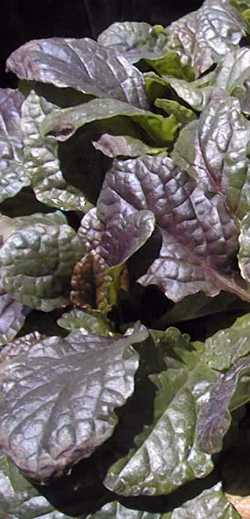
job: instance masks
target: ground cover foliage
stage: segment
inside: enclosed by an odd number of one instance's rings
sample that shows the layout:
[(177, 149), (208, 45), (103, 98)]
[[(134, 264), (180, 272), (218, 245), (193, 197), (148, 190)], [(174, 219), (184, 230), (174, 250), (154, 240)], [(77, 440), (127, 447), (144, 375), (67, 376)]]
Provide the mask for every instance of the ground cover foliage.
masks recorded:
[(250, 352), (250, 47), (250, 0), (206, 0), (200, 8), (166, 27), (139, 22), (112, 23), (97, 39), (52, 38), (32, 41), (15, 50), (7, 60), (7, 69), (18, 76), (18, 89), (0, 89), (0, 414), (0, 519), (61, 519), (71, 517), (91, 519), (234, 519), (248, 516), (250, 482), (247, 473), (249, 453)]

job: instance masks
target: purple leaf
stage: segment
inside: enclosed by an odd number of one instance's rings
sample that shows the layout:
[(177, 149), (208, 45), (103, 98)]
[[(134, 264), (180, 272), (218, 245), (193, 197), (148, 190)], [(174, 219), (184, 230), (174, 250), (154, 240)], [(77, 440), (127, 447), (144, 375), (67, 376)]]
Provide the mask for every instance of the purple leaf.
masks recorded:
[(70, 87), (79, 91), (99, 97), (112, 97), (146, 109), (148, 105), (144, 88), (143, 74), (133, 66), (122, 56), (118, 55), (116, 51), (102, 46), (88, 38), (77, 39), (67, 38), (50, 38), (30, 41), (12, 53), (7, 62), (7, 68), (13, 72), (21, 79), (32, 80), (53, 84), (58, 87)]

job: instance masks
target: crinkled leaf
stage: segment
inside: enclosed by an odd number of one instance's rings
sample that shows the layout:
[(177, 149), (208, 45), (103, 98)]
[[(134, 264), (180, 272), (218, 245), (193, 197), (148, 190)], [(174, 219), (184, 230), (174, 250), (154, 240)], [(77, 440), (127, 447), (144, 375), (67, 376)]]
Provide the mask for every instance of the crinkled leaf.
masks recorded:
[[(152, 155), (157, 155), (163, 152), (166, 148), (160, 148), (152, 147), (146, 144), (142, 141), (138, 139), (128, 136), (116, 136), (105, 133), (100, 136), (99, 140), (93, 142), (94, 147), (105, 155), (111, 158), (124, 157), (136, 157), (147, 154)], [(175, 113), (174, 114), (177, 120), (178, 120)]]
[(29, 308), (24, 306), (16, 301), (10, 294), (1, 294), (0, 297), (0, 345), (6, 344), (14, 338), (21, 329), (24, 323), (26, 316), (29, 312)]
[(57, 323), (63, 328), (70, 331), (81, 329), (81, 332), (87, 334), (98, 334), (102, 336), (109, 336), (113, 334), (111, 327), (111, 325), (105, 317), (100, 313), (90, 314), (79, 309), (74, 309), (69, 312), (64, 314), (58, 319)]
[(88, 515), (86, 519), (164, 519), (164, 515), (159, 513), (148, 512), (137, 510), (127, 508), (118, 502), (114, 502), (106, 504), (100, 511), (93, 514)]
[(32, 91), (24, 102), (22, 108), (22, 116), (21, 123), (23, 135), (25, 168), (26, 173), (34, 190), (36, 196), (39, 201), (50, 206), (65, 210), (82, 210), (86, 209), (86, 200), (80, 190), (67, 183), (63, 175), (58, 154), (58, 144), (53, 137), (47, 136), (41, 136), (40, 127), (47, 114), (54, 111), (56, 107)]
[(102, 222), (98, 218), (96, 209), (90, 210), (82, 220), (78, 233), (79, 238), (88, 253), (95, 251), (97, 256), (104, 260), (105, 264), (110, 267), (117, 265), (121, 265), (148, 240), (154, 229), (155, 220), (152, 212), (143, 210), (136, 214), (129, 210), (128, 203), (121, 204), (119, 198), (117, 206), (112, 204), (110, 208), (109, 217)]
[(9, 236), (0, 250), (0, 269), (1, 283), (5, 291), (14, 296), (16, 300), (33, 308), (49, 311), (66, 303), (69, 291), (70, 277), (75, 263), (82, 257), (83, 249), (74, 230), (66, 223), (62, 214), (58, 213), (49, 214), (39, 214), (16, 219), (17, 230)]
[(0, 456), (0, 519), (69, 519), (69, 516), (55, 510), (53, 506), (48, 502), (46, 498), (39, 494), (35, 487), (32, 486), (31, 483), (26, 480), (21, 473), (7, 457), (2, 454)]
[(35, 331), (26, 335), (24, 335), (5, 345), (5, 347), (1, 350), (0, 355), (0, 363), (10, 360), (18, 355), (27, 353), (30, 349), (38, 344), (46, 336), (42, 336), (39, 332)]
[(166, 118), (158, 114), (140, 109), (118, 100), (106, 98), (107, 99), (95, 99), (77, 107), (56, 111), (47, 116), (42, 126), (42, 130), (44, 134), (51, 133), (56, 136), (58, 140), (64, 141), (71, 136), (80, 128), (92, 122), (105, 121), (109, 122), (111, 118), (122, 116), (130, 118), (138, 124), (148, 135), (152, 139), (159, 145), (163, 145), (174, 140), (179, 125), (173, 116)]
[[(97, 214), (89, 212), (83, 220), (78, 236), (82, 235), (88, 249), (94, 246), (100, 255), (111, 267), (118, 264), (132, 255), (152, 233), (154, 218), (162, 238), (162, 245), (158, 257), (152, 264), (145, 275), (138, 280), (144, 285), (156, 284), (170, 299), (177, 302), (189, 295), (202, 291), (211, 296), (215, 296), (222, 290), (234, 293), (248, 301), (249, 295), (235, 273), (233, 278), (230, 274), (233, 266), (232, 262), (238, 247), (238, 228), (228, 209), (223, 196), (219, 194), (208, 195), (196, 184), (195, 180), (177, 167), (170, 158), (163, 155), (155, 158), (147, 156), (136, 159), (114, 162), (113, 168), (107, 173), (97, 205)], [(135, 227), (136, 232), (131, 230), (128, 240), (129, 223), (137, 220), (141, 223)], [(147, 223), (147, 234), (139, 228)]]
[[(170, 328), (165, 332), (152, 331), (152, 335), (158, 348), (163, 348), (162, 352), (168, 369), (156, 375), (150, 377), (157, 386), (157, 391), (154, 407), (154, 419), (152, 425), (145, 427), (144, 431), (135, 440), (135, 448), (126, 456), (117, 461), (108, 471), (104, 485), (121, 495), (155, 495), (168, 494), (183, 484), (196, 478), (202, 478), (212, 470), (211, 453), (221, 450), (223, 437), (227, 430), (230, 422), (229, 411), (244, 404), (249, 398), (249, 390), (247, 395), (239, 392), (240, 378), (249, 372), (250, 356), (250, 324), (249, 315), (238, 320), (231, 328), (217, 333), (203, 344), (199, 343), (190, 344), (188, 336), (183, 335), (176, 329)], [(238, 391), (238, 399), (234, 398)]]
[(241, 230), (239, 238), (239, 243), (240, 245), (238, 257), (239, 265), (242, 277), (249, 282), (250, 280), (250, 216), (248, 213), (243, 219), (241, 223)]
[(208, 339), (205, 344), (205, 359), (210, 368), (215, 369), (222, 372), (214, 386), (211, 387), (208, 397), (202, 402), (198, 417), (197, 430), (198, 441), (201, 448), (206, 452), (214, 453), (221, 450), (223, 438), (229, 428), (231, 421), (230, 409), (234, 409), (242, 405), (249, 400), (249, 394), (240, 393), (237, 395), (236, 391), (240, 390), (239, 383), (241, 378), (250, 372), (250, 316), (248, 314), (236, 320), (232, 327), (218, 332), (212, 337)]
[(1, 382), (1, 412), (0, 443), (5, 453), (9, 455), (21, 470), (35, 480), (42, 481), (54, 476), (62, 474), (66, 469), (81, 459), (90, 456), (98, 446), (110, 437), (117, 422), (114, 409), (123, 405), (134, 389), (134, 374), (138, 367), (138, 357), (131, 344), (144, 340), (147, 335), (146, 329), (142, 329), (130, 336), (119, 339), (73, 332), (64, 339), (59, 337), (52, 337), (44, 340), (27, 352), (5, 362), (0, 376)]
[(250, 49), (246, 48), (236, 49), (234, 52), (228, 54), (220, 67), (216, 81), (217, 86), (225, 89), (233, 96), (239, 98), (242, 111), (249, 115), (250, 115)]
[(152, 59), (163, 56), (166, 52), (167, 44), (167, 31), (161, 26), (151, 26), (150, 24), (142, 22), (126, 22), (118, 22), (114, 23), (99, 35), (97, 42), (106, 47), (112, 47), (127, 58), (130, 63), (135, 63), (142, 59)]
[(230, 4), (229, 0), (205, 0), (202, 6), (196, 11), (187, 15), (171, 24), (168, 28), (170, 34), (168, 46), (179, 53), (184, 63), (190, 63), (195, 70), (198, 77), (215, 63), (221, 61), (228, 52), (236, 47), (245, 33), (245, 23), (234, 8)]
[(89, 515), (86, 519), (192, 519), (219, 519), (238, 519), (239, 515), (227, 500), (221, 488), (221, 484), (220, 483), (209, 489), (204, 491), (198, 496), (187, 502), (179, 508), (175, 508), (172, 512), (164, 513), (145, 512), (126, 508), (118, 502), (115, 502), (107, 504), (99, 511), (93, 515)]
[(189, 124), (182, 130), (175, 145), (173, 155), (174, 160), (194, 177), (211, 193), (221, 193), (225, 195), (232, 212), (242, 217), (249, 208), (249, 190), (250, 162), (248, 156), (248, 146), (250, 138), (250, 124), (241, 113), (239, 101), (232, 97), (227, 96), (223, 90), (219, 89), (215, 91), (208, 106), (202, 113), (200, 119)]
[(241, 519), (238, 513), (228, 501), (222, 490), (222, 485), (219, 483), (212, 488), (204, 491), (200, 495), (184, 504), (181, 508), (176, 508), (173, 512), (163, 515), (163, 519), (195, 519), (193, 518), (202, 519), (207, 519), (208, 517), (211, 519)]
[(188, 339), (180, 334), (177, 329), (170, 328), (159, 337), (169, 350), (168, 354), (175, 349), (179, 352), (173, 358), (168, 360), (169, 369), (151, 377), (151, 380), (157, 385), (157, 392), (154, 405), (154, 417), (152, 425), (145, 427), (144, 431), (135, 439), (136, 447), (125, 457), (117, 461), (109, 470), (105, 480), (105, 486), (116, 493), (124, 495), (154, 495), (169, 494), (182, 485), (196, 478), (203, 478), (212, 470), (213, 466), (210, 456), (199, 449), (195, 432), (197, 418), (198, 404), (213, 382), (217, 380), (217, 374), (207, 367), (202, 357), (203, 349), (199, 347), (190, 351)]
[(21, 93), (16, 90), (8, 89), (0, 89), (0, 167), (1, 171), (0, 186), (0, 203), (6, 199), (14, 196), (24, 187), (29, 185), (29, 179), (24, 168), (22, 135), (21, 128), (21, 109), (24, 97)]
[(193, 111), (182, 105), (178, 102), (173, 100), (161, 99), (156, 99), (154, 104), (158, 108), (164, 111), (165, 112), (169, 115), (174, 115), (177, 121), (182, 125), (184, 125), (196, 119), (196, 115)]
[(148, 105), (144, 89), (143, 75), (122, 56), (112, 49), (104, 47), (89, 38), (76, 39), (70, 38), (50, 38), (30, 41), (12, 53), (7, 62), (7, 68), (13, 72), (21, 79), (32, 80), (53, 84), (59, 87), (71, 87), (84, 93), (100, 97), (112, 97), (146, 109)]
[[(221, 375), (219, 379), (210, 391), (209, 398), (202, 403), (198, 418), (197, 429), (198, 443), (202, 451), (212, 454), (222, 451), (223, 439), (231, 424), (231, 416), (229, 410), (230, 403), (238, 385), (239, 378), (246, 374), (250, 374), (250, 358), (249, 355), (245, 358), (239, 359), (225, 374)], [(248, 395), (248, 402), (250, 398)]]
[(129, 280), (127, 268), (124, 262), (117, 266), (109, 267), (103, 258), (95, 251), (92, 251), (82, 258), (74, 267), (71, 280), (71, 284), (72, 288), (70, 296), (72, 303), (77, 306), (87, 309), (90, 311), (95, 308), (106, 316), (112, 307), (117, 304), (119, 298), (119, 294), (121, 290), (127, 291), (129, 287)]

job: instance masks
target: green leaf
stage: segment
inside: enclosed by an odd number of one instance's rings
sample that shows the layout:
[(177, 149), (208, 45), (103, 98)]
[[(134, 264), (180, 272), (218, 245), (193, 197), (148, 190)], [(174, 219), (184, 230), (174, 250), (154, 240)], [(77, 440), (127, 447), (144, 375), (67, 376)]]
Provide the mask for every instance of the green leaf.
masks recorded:
[(46, 117), (42, 125), (42, 130), (43, 134), (51, 133), (57, 137), (57, 139), (63, 141), (70, 137), (80, 128), (92, 122), (99, 121), (108, 121), (112, 118), (120, 116), (124, 116), (130, 118), (139, 125), (158, 146), (166, 144), (173, 141), (176, 135), (177, 130), (179, 126), (174, 116), (166, 118), (158, 114), (140, 109), (126, 103), (113, 99), (105, 98), (107, 99), (96, 99), (77, 107), (55, 111)]
[(79, 309), (74, 309), (69, 312), (62, 315), (57, 321), (58, 325), (67, 330), (72, 331), (80, 329), (82, 333), (89, 333), (104, 336), (109, 336), (113, 335), (113, 333), (109, 322), (101, 313), (97, 312), (93, 314), (89, 314)]
[(101, 510), (94, 514), (88, 515), (86, 519), (192, 519), (237, 519), (241, 517), (227, 500), (222, 490), (220, 482), (218, 484), (211, 488), (202, 492), (200, 495), (189, 501), (180, 507), (176, 508), (171, 512), (165, 513), (161, 513), (145, 512), (138, 510), (129, 509), (117, 502), (106, 504)]
[(180, 79), (166, 75), (160, 77), (153, 73), (145, 73), (145, 80), (146, 90), (150, 99), (153, 101), (158, 97), (162, 98), (175, 96), (179, 102), (183, 101), (194, 110), (199, 112), (203, 110), (209, 101), (215, 81), (215, 73), (211, 72), (205, 76), (195, 81), (189, 82), (184, 79)]
[(60, 213), (38, 214), (16, 219), (16, 231), (11, 234), (0, 249), (0, 274), (4, 290), (15, 297), (17, 301), (33, 308), (50, 311), (66, 303), (69, 290), (70, 277), (75, 263), (82, 257), (83, 250), (74, 230), (66, 224), (64, 216)]
[(172, 512), (163, 515), (163, 519), (228, 519), (240, 519), (240, 515), (227, 500), (222, 490), (222, 485), (219, 483), (210, 489), (203, 491), (201, 495), (187, 502), (181, 507), (176, 509)]
[(1, 403), (0, 445), (4, 452), (9, 455), (18, 467), (31, 478), (41, 482), (62, 474), (81, 459), (87, 458), (112, 435), (117, 420), (114, 409), (123, 405), (134, 389), (134, 376), (138, 366), (138, 356), (131, 345), (144, 340), (149, 334), (144, 327), (137, 328), (131, 335), (119, 338), (85, 334), (79, 330), (71, 333), (66, 338), (52, 337), (43, 340), (26, 351), (22, 351), (12, 358), (7, 359), (0, 367), (1, 375)]
[(190, 65), (183, 62), (177, 52), (168, 49), (164, 56), (162, 57), (147, 60), (147, 64), (153, 68), (157, 73), (163, 76), (165, 74), (171, 77), (182, 79), (189, 81), (193, 80), (195, 76), (193, 68)]
[(21, 126), (21, 109), (24, 98), (22, 94), (16, 90), (6, 89), (0, 89), (0, 166), (1, 170), (0, 185), (0, 203), (9, 198), (14, 196), (24, 187), (30, 184), (29, 179), (25, 170), (23, 156), (23, 148)]
[(85, 198), (80, 190), (67, 183), (63, 175), (58, 154), (58, 144), (53, 137), (47, 136), (43, 136), (40, 131), (40, 127), (47, 114), (54, 111), (56, 107), (42, 98), (32, 91), (24, 102), (22, 108), (22, 116), (21, 123), (23, 135), (25, 169), (38, 200), (49, 206), (64, 210), (85, 210), (88, 205)]
[(186, 337), (181, 335), (177, 329), (171, 328), (162, 334), (162, 343), (172, 351), (177, 348), (181, 360), (169, 361), (171, 367), (167, 370), (151, 378), (158, 388), (154, 408), (154, 420), (151, 426), (146, 428), (136, 439), (136, 448), (129, 453), (127, 457), (121, 459), (110, 468), (106, 477), (105, 486), (118, 494), (127, 495), (154, 495), (169, 494), (182, 485), (196, 478), (201, 478), (205, 476), (212, 470), (213, 466), (210, 456), (204, 453), (199, 449), (195, 435), (197, 416), (197, 405), (199, 401), (208, 390), (210, 385), (217, 379), (217, 375), (207, 367), (202, 358), (203, 350), (201, 346), (192, 348)]
[(154, 103), (156, 107), (162, 110), (168, 114), (169, 115), (174, 115), (177, 121), (182, 125), (184, 125), (196, 119), (196, 114), (191, 110), (177, 102), (178, 101), (163, 99), (156, 99)]
[(245, 404), (249, 399), (249, 393), (242, 391), (241, 378), (250, 371), (250, 319), (249, 314), (238, 320), (231, 328), (218, 332), (203, 343), (190, 343), (188, 336), (180, 334), (177, 329), (169, 328), (166, 332), (152, 331), (157, 349), (163, 348), (162, 352), (168, 370), (150, 377), (157, 387), (154, 409), (154, 420), (135, 440), (135, 448), (117, 462), (110, 468), (106, 477), (105, 484), (109, 489), (125, 496), (136, 495), (154, 495), (169, 494), (182, 485), (197, 478), (202, 478), (213, 469), (211, 454), (221, 450), (223, 437), (227, 431), (230, 424), (230, 411)]
[(7, 457), (0, 453), (0, 519), (69, 519), (69, 516), (55, 510), (53, 506), (48, 502), (46, 498), (39, 494), (38, 490), (27, 480), (23, 476), (17, 468)]

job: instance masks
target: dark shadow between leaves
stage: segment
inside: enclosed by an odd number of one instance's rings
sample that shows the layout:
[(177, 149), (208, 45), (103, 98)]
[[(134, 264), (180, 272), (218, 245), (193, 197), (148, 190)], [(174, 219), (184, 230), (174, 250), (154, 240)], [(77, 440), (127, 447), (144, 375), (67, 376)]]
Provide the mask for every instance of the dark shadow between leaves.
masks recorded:
[(95, 129), (90, 124), (90, 127), (78, 130), (75, 135), (68, 140), (59, 144), (59, 157), (61, 169), (64, 178), (66, 182), (81, 190), (83, 194), (90, 203), (95, 204), (99, 195), (105, 175), (106, 171), (111, 167), (112, 161), (94, 148), (92, 142), (96, 137), (97, 134)]

